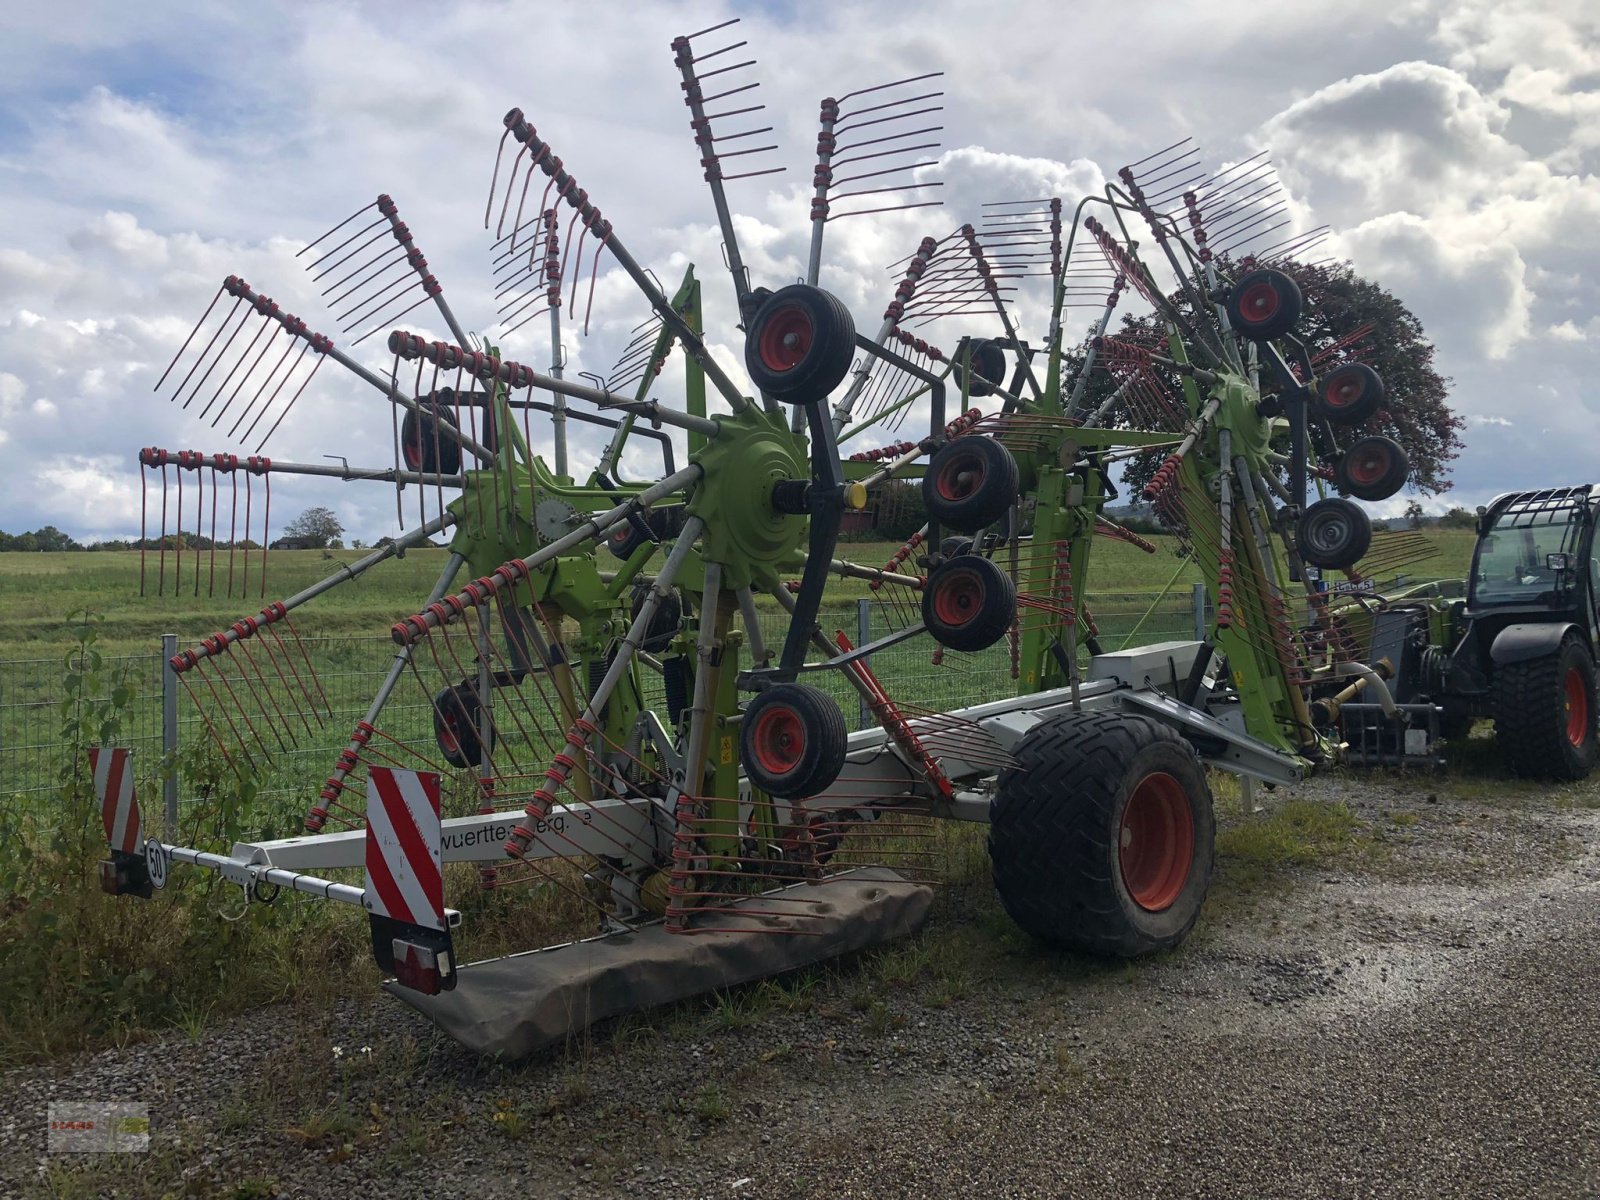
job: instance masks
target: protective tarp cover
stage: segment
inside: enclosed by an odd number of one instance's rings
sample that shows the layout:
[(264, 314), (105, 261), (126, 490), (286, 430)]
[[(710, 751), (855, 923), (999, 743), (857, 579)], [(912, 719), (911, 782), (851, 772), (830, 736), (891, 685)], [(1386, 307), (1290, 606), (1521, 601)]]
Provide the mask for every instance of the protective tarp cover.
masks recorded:
[[(462, 966), (455, 990), (428, 997), (391, 981), (385, 988), (432, 1019), (445, 1033), (477, 1053), (516, 1060), (558, 1043), (595, 1022), (781, 973), (907, 936), (919, 930), (931, 905), (932, 891), (885, 868), (865, 868), (830, 877), (824, 885), (799, 884), (742, 901), (698, 919), (716, 930), (672, 935), (659, 925), (593, 940)], [(773, 910), (796, 916), (771, 917)]]

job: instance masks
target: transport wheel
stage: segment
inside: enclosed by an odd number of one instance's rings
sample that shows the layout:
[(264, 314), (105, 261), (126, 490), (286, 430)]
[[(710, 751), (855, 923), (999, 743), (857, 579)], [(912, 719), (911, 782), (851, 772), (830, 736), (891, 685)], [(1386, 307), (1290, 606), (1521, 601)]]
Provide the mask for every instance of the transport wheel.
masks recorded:
[(1358, 439), (1341, 457), (1335, 467), (1335, 484), (1341, 492), (1364, 501), (1381, 501), (1394, 495), (1405, 485), (1409, 471), (1409, 461), (1403, 449), (1392, 439), (1378, 434)]
[(818, 288), (803, 284), (792, 284), (766, 297), (750, 322), (745, 344), (745, 361), (750, 378), (760, 390), (787, 404), (809, 404), (823, 399), (846, 377), (855, 354), (855, 327), (850, 313), (836, 297)]
[(971, 369), (970, 380), (962, 356), (956, 355), (953, 371), (954, 379), (958, 386), (964, 387), (968, 398), (982, 398), (993, 394), (997, 387), (1003, 387), (1005, 382), (1006, 360), (1004, 352), (1000, 346), (989, 340), (975, 340), (968, 345)]
[(961, 533), (975, 533), (1007, 514), (1016, 502), (1019, 485), (1018, 467), (1009, 450), (993, 438), (978, 434), (953, 439), (935, 451), (923, 476), (922, 493), (930, 518)]
[(1520, 775), (1578, 781), (1589, 776), (1597, 757), (1595, 667), (1579, 637), (1568, 636), (1553, 655), (1495, 667), (1494, 694), (1495, 737), (1503, 759), (1512, 771)]
[(992, 645), (1005, 635), (1016, 616), (1016, 592), (1011, 578), (991, 560), (970, 554), (952, 558), (935, 567), (924, 586), (921, 605), (924, 624), (936, 642), (949, 649), (966, 652), (979, 651)]
[(1215, 819), (1204, 770), (1193, 748), (1168, 726), (1118, 710), (1070, 713), (1044, 722), (1025, 735), (1014, 752), (1016, 764), (1002, 773), (992, 806), (988, 845), (996, 888), (1007, 913), (1029, 934), (1054, 946), (1105, 956), (1133, 957), (1177, 946), (1194, 925), (1208, 890), (1214, 862)]
[(753, 786), (777, 798), (798, 799), (814, 796), (833, 783), (843, 766), (848, 732), (839, 706), (828, 694), (808, 685), (782, 682), (759, 693), (750, 701), (740, 722), (740, 754), (747, 778)]
[[(439, 748), (449, 765), (458, 768), (477, 767), (485, 755), (479, 722), (482, 707), (475, 688), (464, 682), (438, 692), (433, 701), (435, 738)], [(488, 749), (493, 752), (494, 732), (491, 724)]]
[(419, 398), (420, 411), (408, 410), (402, 420), (400, 433), (402, 457), (405, 465), (409, 470), (450, 475), (457, 474), (461, 468), (461, 446), (450, 434), (458, 428), (448, 405), (434, 396)]
[(1251, 341), (1264, 341), (1283, 336), (1291, 330), (1299, 318), (1302, 308), (1302, 294), (1294, 279), (1277, 269), (1261, 269), (1246, 273), (1238, 279), (1229, 293), (1225, 306), (1230, 325), (1242, 336)]
[[(676, 536), (681, 528), (682, 506), (674, 505), (656, 508), (644, 516), (622, 523), (615, 527), (605, 541), (606, 548), (617, 559), (627, 561), (638, 547), (651, 540), (664, 540)], [(654, 537), (647, 537), (640, 529), (641, 525), (648, 527)]]
[(1363, 363), (1349, 363), (1335, 368), (1317, 381), (1312, 397), (1312, 408), (1315, 414), (1335, 424), (1353, 425), (1362, 423), (1376, 413), (1383, 403), (1385, 391), (1381, 378), (1375, 370)]
[(1352, 566), (1369, 550), (1372, 534), (1371, 522), (1365, 511), (1351, 501), (1336, 497), (1319, 500), (1308, 507), (1297, 522), (1297, 543), (1300, 556), (1305, 562), (1318, 567), (1339, 569)]
[(625, 561), (632, 556), (635, 550), (649, 540), (631, 521), (621, 523), (612, 529), (605, 542), (606, 548), (613, 557)]

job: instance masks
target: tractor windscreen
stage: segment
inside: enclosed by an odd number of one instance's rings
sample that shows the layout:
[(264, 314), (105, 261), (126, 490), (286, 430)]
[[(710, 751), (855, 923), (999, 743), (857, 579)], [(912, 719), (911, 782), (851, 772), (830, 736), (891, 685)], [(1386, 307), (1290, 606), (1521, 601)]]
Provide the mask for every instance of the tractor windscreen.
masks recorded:
[(1565, 507), (1531, 514), (1513, 509), (1501, 514), (1477, 546), (1469, 602), (1473, 607), (1548, 603), (1557, 591), (1573, 585), (1580, 567), (1579, 554), (1583, 526), (1581, 509)]

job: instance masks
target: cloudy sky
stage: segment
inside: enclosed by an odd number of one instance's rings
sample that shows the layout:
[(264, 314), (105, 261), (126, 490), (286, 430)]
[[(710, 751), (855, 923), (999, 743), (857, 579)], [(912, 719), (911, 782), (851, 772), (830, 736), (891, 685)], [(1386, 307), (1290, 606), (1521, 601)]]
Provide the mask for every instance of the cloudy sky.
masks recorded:
[[(503, 112), (520, 105), (603, 210), (631, 251), (670, 285), (693, 260), (707, 282), (711, 338), (731, 368), (740, 360), (711, 216), (669, 47), (670, 39), (735, 15), (755, 57), (783, 174), (734, 185), (741, 239), (756, 282), (780, 285), (803, 271), (810, 158), (820, 97), (941, 69), (945, 208), (837, 224), (823, 280), (873, 329), (891, 283), (883, 270), (927, 233), (946, 234), (987, 200), (1084, 193), (1124, 163), (1190, 135), (1217, 164), (1269, 147), (1303, 220), (1337, 228), (1336, 250), (1401, 297), (1423, 321), (1468, 427), (1450, 503), (1476, 504), (1500, 489), (1596, 478), (1600, 303), (1600, 6), (1578, 0), (1351, 0), (1335, 5), (960, 3), (456, 4), (66, 3), (7, 6), (0, 55), (0, 528), (16, 531), (53, 523), (84, 539), (138, 533), (139, 446), (251, 451), (151, 389), (226, 274), (237, 273), (318, 328), (334, 330), (294, 251), (381, 191), (392, 194), (465, 325), (483, 330), (495, 311), (482, 213)], [(391, 419), (381, 396), (331, 367), (319, 375), (264, 451), (283, 460), (392, 461)], [(313, 502), (333, 505), (354, 533), (371, 539), (394, 527), (393, 494), (379, 486), (284, 479), (274, 490), (274, 525)], [(602, 259), (591, 339), (568, 334), (571, 367), (605, 372), (643, 310), (629, 284)], [(540, 321), (507, 344), (508, 356), (543, 365), (551, 351)], [(445, 332), (431, 311), (410, 317), (430, 337)]]

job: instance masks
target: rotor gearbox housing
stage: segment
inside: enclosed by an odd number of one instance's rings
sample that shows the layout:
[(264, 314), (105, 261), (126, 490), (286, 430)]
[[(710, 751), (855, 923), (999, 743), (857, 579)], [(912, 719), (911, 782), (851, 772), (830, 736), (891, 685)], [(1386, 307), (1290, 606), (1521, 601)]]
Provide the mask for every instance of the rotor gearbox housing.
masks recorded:
[(793, 566), (809, 529), (806, 515), (780, 512), (772, 503), (775, 484), (791, 480), (809, 481), (811, 474), (805, 441), (780, 420), (753, 405), (742, 414), (718, 417), (719, 433), (693, 456), (704, 471), (687, 502), (687, 512), (705, 522), (701, 542), (704, 559), (723, 568), (723, 586), (736, 589)]

